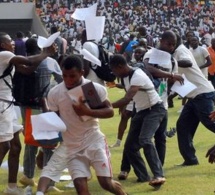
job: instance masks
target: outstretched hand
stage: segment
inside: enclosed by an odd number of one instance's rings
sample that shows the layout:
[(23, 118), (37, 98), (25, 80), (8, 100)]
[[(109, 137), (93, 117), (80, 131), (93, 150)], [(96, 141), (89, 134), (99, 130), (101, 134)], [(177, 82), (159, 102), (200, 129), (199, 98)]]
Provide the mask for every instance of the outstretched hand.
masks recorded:
[(56, 52), (56, 46), (57, 45), (53, 44), (52, 45), (48, 47), (43, 49), (43, 53), (49, 56), (51, 56), (55, 54)]
[(86, 105), (84, 99), (83, 101), (83, 97), (79, 97), (78, 102), (73, 103), (73, 108), (78, 116), (89, 115), (90, 108)]
[(215, 162), (215, 145), (212, 147), (207, 151), (206, 158), (208, 158), (208, 162), (212, 164)]
[(179, 81), (182, 86), (184, 83), (184, 78), (179, 74), (174, 74), (172, 79), (175, 81)]

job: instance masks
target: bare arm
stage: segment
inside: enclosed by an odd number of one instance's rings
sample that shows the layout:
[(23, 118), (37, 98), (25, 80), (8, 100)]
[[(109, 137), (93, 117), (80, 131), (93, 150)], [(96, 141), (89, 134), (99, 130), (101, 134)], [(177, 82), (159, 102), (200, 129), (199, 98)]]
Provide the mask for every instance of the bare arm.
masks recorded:
[(113, 117), (114, 113), (113, 109), (109, 101), (110, 100), (104, 100), (106, 101), (102, 102), (101, 108), (97, 109), (92, 109), (86, 106), (82, 99), (82, 97), (80, 97), (78, 103), (74, 103), (73, 106), (74, 109), (77, 115), (80, 116), (86, 115), (89, 116), (96, 118), (109, 118)]
[(128, 104), (133, 98), (138, 91), (140, 87), (141, 86), (131, 86), (127, 92), (126, 93), (124, 97), (113, 103), (112, 104), (113, 108), (121, 108)]
[(38, 66), (42, 60), (43, 60), (50, 55), (52, 55), (55, 51), (55, 49), (53, 45), (48, 48), (44, 49), (42, 53), (37, 55), (27, 57), (21, 56), (15, 56), (11, 59), (9, 63), (14, 64), (16, 71), (17, 71), (23, 74), (30, 74), (34, 71), (35, 71)]
[(188, 60), (179, 60), (178, 62), (178, 66), (182, 68), (185, 68), (192, 67), (192, 62)]
[(208, 56), (205, 58), (206, 60), (205, 64), (199, 66), (200, 70), (201, 69), (205, 68), (211, 65), (212, 63), (210, 56)]
[(161, 78), (165, 78), (170, 79), (174, 81), (179, 81), (182, 85), (184, 80), (183, 77), (179, 74), (175, 74), (165, 71), (161, 70), (157, 68), (156, 68), (148, 63), (149, 59), (145, 59), (144, 62), (148, 71), (155, 77)]

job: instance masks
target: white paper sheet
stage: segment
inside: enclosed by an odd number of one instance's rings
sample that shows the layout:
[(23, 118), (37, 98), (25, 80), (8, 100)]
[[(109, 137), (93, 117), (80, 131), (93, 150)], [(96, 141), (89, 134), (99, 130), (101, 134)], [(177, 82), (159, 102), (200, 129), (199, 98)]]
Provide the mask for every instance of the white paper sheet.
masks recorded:
[(96, 3), (91, 6), (87, 8), (76, 8), (74, 13), (70, 16), (73, 18), (77, 20), (85, 20), (87, 18), (91, 17), (95, 17), (96, 15), (97, 7), (97, 3)]
[(188, 80), (187, 79), (183, 73), (182, 77), (184, 78), (184, 85), (181, 85), (180, 82), (176, 81), (171, 88), (171, 90), (177, 93), (182, 97), (184, 97), (198, 87), (192, 83)]
[(57, 131), (38, 131), (32, 130), (32, 134), (35, 140), (41, 140), (45, 139), (49, 140), (54, 139), (59, 137), (58, 133), (59, 135), (59, 132)]
[(39, 131), (37, 132), (46, 131), (54, 131), (61, 132), (66, 131), (66, 126), (60, 117), (54, 112), (49, 112), (40, 114), (37, 115), (33, 115), (31, 116), (32, 128), (33, 131)]
[(71, 176), (69, 175), (63, 175), (60, 177), (60, 181), (68, 181), (72, 180)]
[(151, 54), (149, 59), (149, 63), (152, 64), (156, 64), (162, 66), (164, 68), (169, 68), (169, 64), (171, 63), (171, 55), (168, 53), (164, 51), (158, 50), (160, 49), (152, 48)]
[(37, 42), (39, 48), (40, 46), (41, 50), (42, 48), (46, 48), (52, 45), (57, 37), (60, 35), (60, 32), (57, 32), (51, 35), (51, 36), (47, 38), (40, 36), (39, 35)]
[(101, 66), (101, 61), (93, 55), (88, 51), (86, 49), (82, 49), (80, 52), (80, 54), (82, 54), (84, 59), (89, 61), (93, 63), (94, 64), (99, 65), (97, 66)]
[(105, 16), (102, 16), (98, 17), (89, 17), (85, 19), (86, 30), (87, 34), (87, 40), (96, 40), (98, 41), (102, 39), (104, 30), (105, 22)]

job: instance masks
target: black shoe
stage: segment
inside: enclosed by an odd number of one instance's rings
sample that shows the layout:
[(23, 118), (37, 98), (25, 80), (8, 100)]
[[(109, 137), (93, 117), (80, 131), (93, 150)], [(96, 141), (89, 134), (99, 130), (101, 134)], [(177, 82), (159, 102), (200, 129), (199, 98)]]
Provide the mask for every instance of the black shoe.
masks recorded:
[(192, 166), (199, 165), (199, 163), (197, 162), (188, 163), (186, 162), (181, 163), (183, 164), (174, 165), (180, 167)]

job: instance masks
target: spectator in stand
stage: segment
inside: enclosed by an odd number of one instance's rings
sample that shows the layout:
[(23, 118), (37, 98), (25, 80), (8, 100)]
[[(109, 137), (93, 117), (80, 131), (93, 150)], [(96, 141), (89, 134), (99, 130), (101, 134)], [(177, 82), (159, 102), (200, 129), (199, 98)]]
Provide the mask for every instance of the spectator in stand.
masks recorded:
[(212, 38), (211, 42), (211, 46), (207, 48), (208, 51), (210, 55), (212, 63), (212, 65), (208, 67), (208, 80), (210, 80), (215, 89), (215, 38)]
[[(59, 36), (55, 41), (55, 42), (57, 46), (57, 51), (55, 55), (52, 57), (56, 60), (58, 60), (59, 56), (63, 55), (64, 53), (64, 46), (63, 41), (61, 36)], [(57, 32), (58, 32), (58, 30), (57, 26), (52, 26), (51, 29), (51, 34), (53, 34)]]
[(194, 35), (191, 39), (190, 37), (190, 50), (194, 57), (197, 63), (197, 64), (201, 70), (203, 74), (206, 77), (204, 78), (208, 78), (208, 67), (212, 64), (209, 52), (208, 53), (207, 49), (203, 48), (204, 47), (199, 46), (199, 38), (195, 36)]
[(153, 47), (154, 46), (153, 39), (151, 35), (147, 34), (147, 29), (144, 27), (140, 27), (138, 28), (139, 36), (138, 34), (138, 39), (145, 38), (147, 41), (147, 46), (149, 46)]

